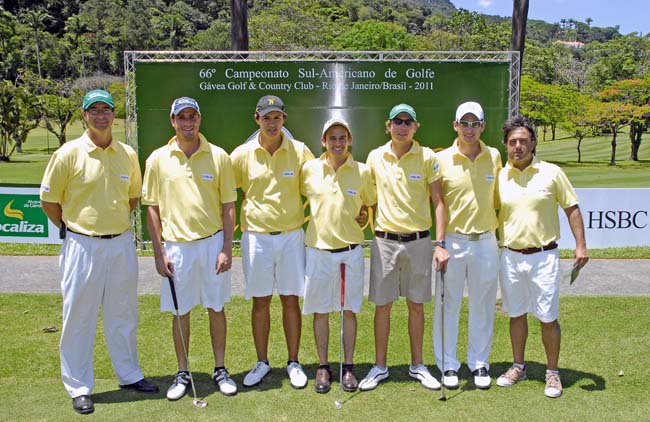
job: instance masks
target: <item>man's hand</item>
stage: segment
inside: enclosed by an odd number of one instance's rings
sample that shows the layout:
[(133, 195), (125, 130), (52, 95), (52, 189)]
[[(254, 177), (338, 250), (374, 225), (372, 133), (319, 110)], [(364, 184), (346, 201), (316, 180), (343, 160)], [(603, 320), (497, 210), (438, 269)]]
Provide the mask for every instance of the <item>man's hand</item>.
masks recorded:
[(163, 255), (155, 258), (155, 263), (156, 269), (159, 274), (164, 277), (173, 277), (174, 273), (173, 263), (167, 259), (167, 257)]
[(434, 250), (434, 258), (435, 270), (438, 272), (442, 272), (446, 271), (447, 265), (449, 259), (449, 255), (446, 249), (439, 246), (436, 246)]
[(355, 218), (360, 227), (364, 227), (367, 222), (368, 217), (367, 208), (363, 207), (362, 207), (359, 213)]
[(218, 256), (217, 258), (216, 267), (216, 273), (219, 274), (223, 272), (229, 271), (231, 269), (232, 261), (232, 255), (227, 253), (223, 251), (221, 251)]

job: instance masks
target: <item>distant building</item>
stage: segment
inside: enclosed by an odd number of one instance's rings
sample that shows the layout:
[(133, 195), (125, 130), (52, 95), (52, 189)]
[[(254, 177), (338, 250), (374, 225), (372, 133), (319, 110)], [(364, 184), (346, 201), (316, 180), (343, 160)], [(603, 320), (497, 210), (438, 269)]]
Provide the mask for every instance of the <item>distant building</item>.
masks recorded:
[(558, 40), (553, 43), (562, 45), (576, 49), (580, 49), (586, 45), (582, 42), (576, 41), (566, 41)]

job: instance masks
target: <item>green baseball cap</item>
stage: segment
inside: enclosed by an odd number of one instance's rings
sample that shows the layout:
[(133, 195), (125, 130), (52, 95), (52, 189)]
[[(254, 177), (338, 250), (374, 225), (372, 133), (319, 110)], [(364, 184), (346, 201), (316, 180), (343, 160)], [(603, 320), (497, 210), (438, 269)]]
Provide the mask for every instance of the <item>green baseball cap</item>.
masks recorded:
[(410, 115), (413, 119), (413, 120), (417, 121), (416, 114), (416, 113), (413, 107), (407, 104), (402, 103), (402, 104), (395, 105), (391, 110), (389, 114), (389, 119), (393, 119), (394, 118), (401, 113), (406, 113)]
[(84, 111), (88, 109), (91, 105), (97, 102), (102, 102), (108, 105), (112, 109), (114, 109), (114, 101), (111, 94), (104, 90), (98, 89), (89, 91), (84, 97), (82, 107)]

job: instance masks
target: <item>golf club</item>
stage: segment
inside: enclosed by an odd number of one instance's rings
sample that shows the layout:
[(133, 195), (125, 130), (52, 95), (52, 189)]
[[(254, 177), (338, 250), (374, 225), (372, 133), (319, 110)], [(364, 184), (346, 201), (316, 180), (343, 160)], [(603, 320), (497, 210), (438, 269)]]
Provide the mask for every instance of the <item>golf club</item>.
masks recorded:
[(444, 382), (445, 362), (445, 334), (444, 328), (445, 324), (444, 313), (444, 303), (445, 287), (444, 276), (445, 272), (441, 270), (440, 275), (441, 284), (440, 282), (440, 296), (441, 300), (440, 302), (441, 310), (440, 308), (441, 316), (441, 339), (442, 357), (441, 380), (441, 395), (438, 399), (442, 401), (446, 401), (445, 388)]
[(175, 315), (182, 342), (183, 348), (184, 353), (187, 364), (187, 368), (193, 393), (193, 405), (198, 408), (204, 408), (208, 405), (207, 401), (199, 400), (196, 393), (189, 360), (187, 349), (185, 345), (182, 327), (181, 324), (178, 304), (176, 292), (174, 282), (172, 277), (168, 277), (171, 292), (174, 306), (175, 310)]
[(340, 267), (340, 277), (341, 281), (340, 296), (340, 366), (339, 377), (340, 377), (338, 398), (335, 402), (336, 409), (341, 409), (342, 407), (341, 394), (342, 390), (343, 368), (343, 360), (344, 338), (344, 316), (345, 286), (345, 264), (341, 262)]

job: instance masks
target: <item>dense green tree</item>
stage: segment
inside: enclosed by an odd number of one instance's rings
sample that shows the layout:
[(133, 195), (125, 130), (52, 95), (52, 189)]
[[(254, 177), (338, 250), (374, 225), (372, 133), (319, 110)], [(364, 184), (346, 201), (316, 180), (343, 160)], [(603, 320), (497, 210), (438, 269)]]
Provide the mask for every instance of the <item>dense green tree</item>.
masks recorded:
[(524, 76), (521, 78), (520, 107), (521, 114), (528, 117), (534, 121), (537, 126), (542, 128), (543, 132), (542, 140), (546, 140), (546, 134), (549, 127), (551, 131), (552, 140), (556, 140), (556, 131), (557, 127), (563, 125), (571, 115), (578, 113), (578, 92), (576, 88), (570, 85), (555, 85), (539, 83), (529, 76)]
[(39, 8), (36, 9), (26, 10), (20, 13), (20, 19), (33, 30), (37, 64), (38, 75), (42, 77), (40, 57), (40, 50), (39, 46), (40, 40), (40, 33), (45, 26), (46, 22), (52, 18), (47, 12)]
[(0, 161), (9, 161), (11, 156), (15, 150), (20, 148), (27, 138), (28, 133), (38, 125), (40, 121), (42, 108), (39, 98), (22, 87), (13, 84), (11, 81), (0, 81)]
[(391, 23), (375, 21), (361, 21), (354, 24), (350, 30), (342, 34), (334, 40), (333, 45), (334, 49), (339, 50), (364, 50), (377, 51), (396, 50), (400, 51), (413, 49), (416, 45), (416, 41), (415, 37), (407, 32), (404, 27)]

